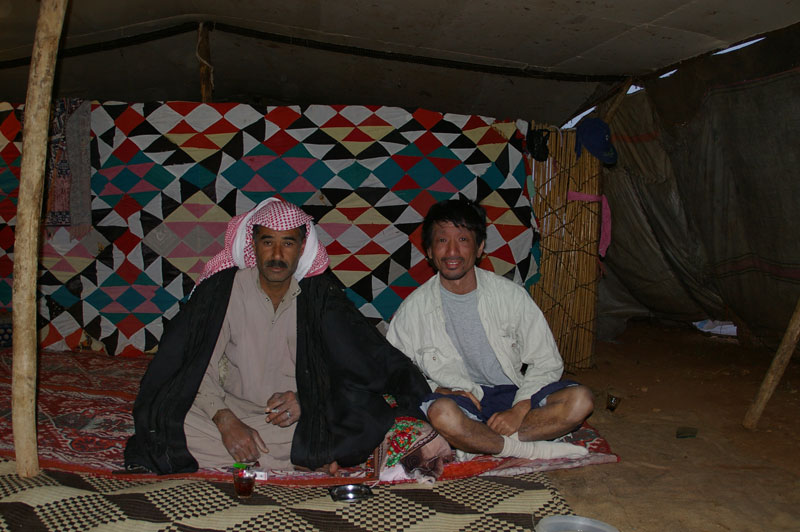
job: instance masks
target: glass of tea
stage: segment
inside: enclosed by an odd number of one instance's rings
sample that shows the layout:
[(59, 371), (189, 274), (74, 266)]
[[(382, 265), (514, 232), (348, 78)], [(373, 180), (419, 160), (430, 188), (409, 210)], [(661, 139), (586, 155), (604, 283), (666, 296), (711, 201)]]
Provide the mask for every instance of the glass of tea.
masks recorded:
[(256, 475), (256, 471), (249, 466), (242, 468), (233, 468), (233, 482), (236, 495), (240, 498), (247, 498), (251, 496), (254, 490)]

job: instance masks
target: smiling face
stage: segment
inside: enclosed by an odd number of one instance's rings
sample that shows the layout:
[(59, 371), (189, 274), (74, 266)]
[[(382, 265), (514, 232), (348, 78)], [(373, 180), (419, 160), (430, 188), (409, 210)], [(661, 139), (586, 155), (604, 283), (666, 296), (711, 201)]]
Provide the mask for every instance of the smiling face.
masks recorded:
[(282, 231), (278, 231), (261, 226), (254, 226), (253, 237), (253, 243), (262, 289), (273, 299), (280, 299), (288, 289), (292, 276), (296, 270), (305, 245), (304, 235), (300, 228)]
[(439, 271), (441, 282), (445, 289), (458, 294), (468, 293), (477, 287), (477, 283), (474, 268), (478, 258), (482, 255), (485, 242), (478, 245), (474, 233), (466, 228), (457, 226), (450, 222), (438, 222), (433, 227), (430, 247), (427, 250), (427, 254), (434, 267)]

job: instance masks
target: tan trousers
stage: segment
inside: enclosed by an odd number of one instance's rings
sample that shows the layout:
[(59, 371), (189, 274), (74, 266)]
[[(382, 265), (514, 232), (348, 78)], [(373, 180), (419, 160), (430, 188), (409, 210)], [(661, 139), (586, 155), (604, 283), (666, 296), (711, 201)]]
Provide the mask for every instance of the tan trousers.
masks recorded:
[[(219, 430), (212, 420), (201, 410), (193, 405), (186, 417), (184, 427), (188, 449), (198, 462), (200, 468), (218, 468), (231, 466), (235, 461), (223, 444)], [(283, 428), (267, 423), (265, 414), (260, 410), (252, 411), (252, 407), (243, 409), (244, 404), (233, 404), (229, 397), (228, 405), (231, 409), (245, 424), (258, 431), (268, 448), (270, 452), (262, 454), (259, 462), (262, 467), (269, 469), (291, 470), (293, 467), (290, 461), (291, 444), (296, 424)]]

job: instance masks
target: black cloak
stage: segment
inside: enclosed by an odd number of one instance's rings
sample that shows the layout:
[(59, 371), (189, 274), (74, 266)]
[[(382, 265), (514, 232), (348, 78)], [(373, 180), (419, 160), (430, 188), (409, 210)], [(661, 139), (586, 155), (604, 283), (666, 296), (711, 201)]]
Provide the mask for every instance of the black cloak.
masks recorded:
[[(297, 306), (297, 350), (296, 365), (297, 393), (302, 412), (292, 441), (291, 460), (293, 464), (314, 469), (334, 461), (344, 468), (364, 462), (381, 441), (397, 416), (423, 417), (418, 408), (421, 398), (431, 391), (424, 377), (406, 356), (392, 346), (364, 317), (347, 297), (337, 279), (328, 269), (324, 274), (301, 280)], [(223, 323), (237, 268), (231, 268), (213, 275), (199, 285), (190, 299), (166, 327), (157, 352), (143, 377), (133, 410), (135, 434), (128, 440), (125, 451), (125, 464), (128, 469), (142, 467), (161, 474), (194, 472), (199, 466), (187, 449), (183, 426), (185, 417), (193, 402), (209, 362)], [(382, 394), (393, 395), (398, 405), (392, 409)]]

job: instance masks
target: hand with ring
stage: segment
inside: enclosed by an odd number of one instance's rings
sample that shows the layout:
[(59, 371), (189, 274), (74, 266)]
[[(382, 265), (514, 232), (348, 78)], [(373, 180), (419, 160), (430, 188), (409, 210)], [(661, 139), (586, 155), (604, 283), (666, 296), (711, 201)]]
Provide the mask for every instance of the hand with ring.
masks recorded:
[(300, 406), (295, 393), (291, 391), (275, 393), (268, 399), (265, 413), (267, 413), (266, 422), (282, 427), (287, 427), (297, 422), (300, 416)]

